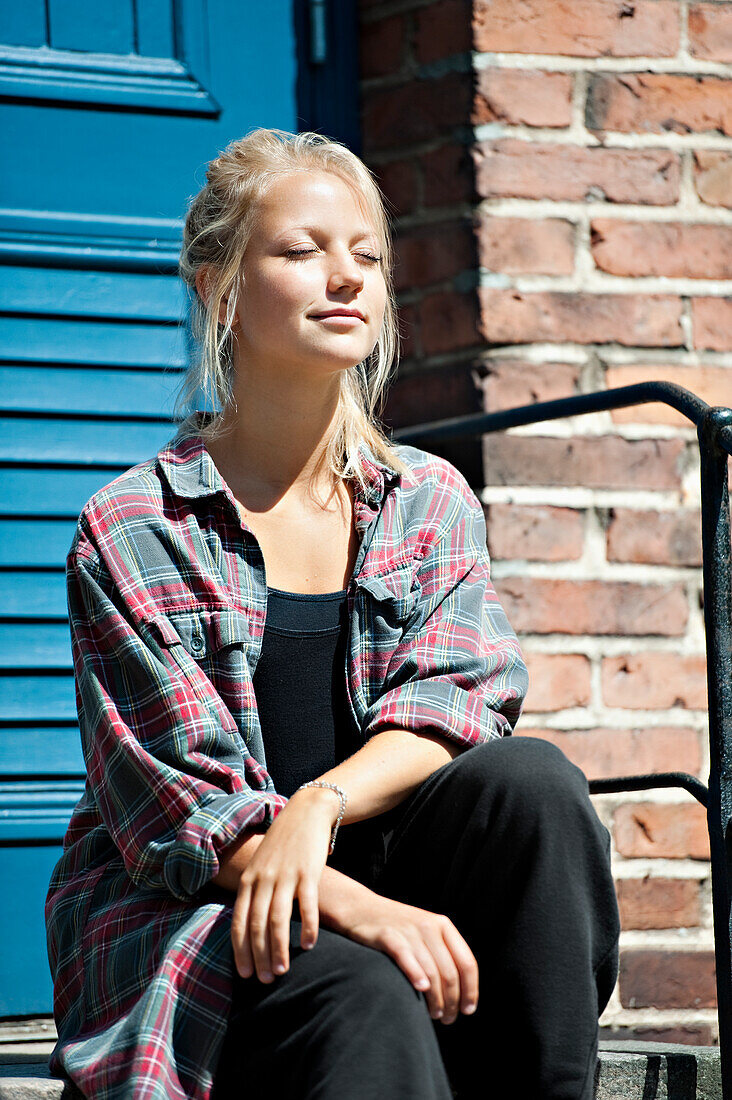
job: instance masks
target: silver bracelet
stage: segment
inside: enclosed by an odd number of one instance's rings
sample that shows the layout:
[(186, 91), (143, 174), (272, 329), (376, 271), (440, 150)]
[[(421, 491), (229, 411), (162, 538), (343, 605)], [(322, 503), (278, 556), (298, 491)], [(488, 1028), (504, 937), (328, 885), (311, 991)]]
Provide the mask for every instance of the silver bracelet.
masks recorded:
[(320, 781), (309, 781), (296, 789), (299, 790), (309, 787), (323, 787), (333, 789), (339, 794), (340, 800), (340, 809), (336, 823), (332, 826), (329, 853), (332, 854), (335, 842), (336, 834), (346, 808), (347, 798), (345, 791), (339, 785), (328, 782)]

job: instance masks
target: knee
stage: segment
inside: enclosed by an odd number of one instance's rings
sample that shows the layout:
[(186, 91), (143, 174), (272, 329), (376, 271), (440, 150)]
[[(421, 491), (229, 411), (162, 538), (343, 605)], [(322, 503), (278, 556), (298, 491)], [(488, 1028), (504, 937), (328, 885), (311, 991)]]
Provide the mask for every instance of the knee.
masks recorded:
[(400, 1021), (419, 1020), (427, 1010), (423, 994), (416, 990), (407, 976), (395, 961), (385, 952), (343, 937), (337, 960), (332, 960), (329, 975), (331, 990), (334, 998), (341, 1007), (348, 1002), (348, 1018), (355, 1016), (364, 1021), (378, 1019), (393, 1021), (396, 1012)]
[(578, 803), (590, 807), (588, 784), (584, 774), (556, 745), (536, 737), (511, 736), (476, 745), (464, 754), (465, 769), (469, 776), (468, 782), (475, 791), (482, 792), (491, 800), (500, 797), (519, 806), (523, 813), (527, 810), (544, 811), (556, 816), (563, 806), (576, 807)]
[(356, 1001), (370, 1005), (381, 1013), (386, 1005), (391, 1013), (395, 1011), (410, 1013), (419, 1007), (423, 997), (413, 986), (398, 964), (386, 953), (374, 948), (369, 948), (369, 957), (364, 965), (360, 967), (354, 981), (353, 987), (354, 997)]

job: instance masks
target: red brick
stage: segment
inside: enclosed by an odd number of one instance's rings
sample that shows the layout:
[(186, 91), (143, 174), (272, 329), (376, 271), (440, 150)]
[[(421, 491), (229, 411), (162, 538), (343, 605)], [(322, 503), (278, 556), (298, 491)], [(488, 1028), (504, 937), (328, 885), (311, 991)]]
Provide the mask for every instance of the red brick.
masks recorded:
[(484, 394), (484, 411), (493, 411), (546, 401), (574, 395), (577, 391), (580, 368), (577, 364), (555, 363), (535, 363), (513, 359), (500, 360), (492, 359), (482, 362), (480, 369), (483, 375), (480, 383)]
[(647, 876), (643, 878), (618, 879), (615, 883), (623, 929), (643, 930), (696, 927), (701, 922), (700, 885), (695, 880), (653, 878)]
[(426, 80), (412, 80), (398, 87), (372, 89), (363, 97), (362, 120), (363, 142), (366, 155), (373, 151), (391, 147), (401, 151), (408, 144), (428, 140), (433, 141), (439, 133), (464, 124), (470, 113), (472, 92), (470, 79), (463, 73), (450, 73), (440, 79)]
[(714, 76), (680, 75), (665, 73), (625, 73), (594, 75), (588, 88), (587, 123), (589, 129), (641, 133), (670, 131), (679, 133), (715, 131), (725, 134), (732, 133), (732, 80)]
[[(577, 730), (534, 729), (521, 724), (515, 735), (536, 736), (557, 746), (590, 780), (621, 777), (630, 774), (652, 773), (671, 770), (684, 771), (696, 775), (701, 767), (700, 740), (697, 730), (674, 727), (655, 727), (640, 729), (618, 729), (604, 728)], [(530, 680), (529, 699), (533, 689), (529, 664)]]
[(417, 203), (417, 191), (416, 162), (412, 160), (402, 160), (398, 159), (375, 166), (370, 166), (386, 199), (389, 211), (401, 215), (412, 212)]
[(600, 269), (611, 274), (626, 276), (659, 276), (720, 279), (732, 279), (732, 226), (651, 222), (629, 222), (612, 219), (594, 219), (591, 224), (591, 251), (596, 264)]
[(621, 952), (620, 963), (619, 988), (621, 1004), (625, 1008), (654, 1007), (663, 1009), (676, 1008), (716, 1008), (715, 960), (713, 951), (682, 951), (627, 949)]
[(698, 348), (707, 348), (712, 350), (723, 351), (732, 349), (732, 298), (716, 297), (704, 297), (692, 299), (692, 312), (694, 339), (694, 346)]
[[(607, 367), (605, 376), (608, 389), (650, 381), (668, 381), (689, 390), (711, 405), (729, 405), (732, 398), (732, 371), (729, 367), (700, 365), (691, 367), (660, 364), (629, 364), (620, 366)], [(616, 423), (659, 423), (688, 428), (693, 426), (690, 420), (672, 407), (661, 402), (653, 402), (614, 410), (611, 416)]]
[(617, 849), (620, 854), (629, 858), (709, 859), (709, 842), (705, 811), (698, 802), (673, 803), (627, 803), (618, 807), (614, 815), (614, 832)]
[(516, 197), (573, 201), (598, 200), (666, 205), (677, 201), (679, 195), (680, 163), (678, 154), (662, 149), (635, 149), (573, 146), (562, 144), (545, 144), (511, 138), (476, 143), (470, 150), (475, 162), (476, 188), (481, 198)]
[(591, 696), (591, 668), (589, 659), (584, 654), (550, 654), (523, 652), (529, 672), (529, 689), (523, 713), (550, 712), (589, 704)]
[(587, 57), (622, 56), (674, 56), (679, 45), (679, 22), (678, 5), (668, 0), (636, 0), (631, 4), (615, 0), (586, 0), (577, 6), (566, 0), (522, 0), (519, 11), (514, 0), (476, 0), (474, 7), (474, 47), (476, 51), (557, 54)]
[(684, 632), (688, 616), (688, 606), (683, 586), (679, 584), (647, 585), (625, 582), (579, 581), (548, 578), (504, 577), (494, 582), (499, 596), (513, 629), (523, 633), (549, 634), (643, 635), (678, 636)]
[(583, 513), (575, 509), (549, 506), (523, 506), (499, 503), (489, 506), (487, 519), (488, 545), (491, 555), (497, 559), (521, 559), (547, 561), (574, 560), (581, 556), (583, 545)]
[(601, 1041), (629, 1041), (670, 1043), (675, 1044), (709, 1046), (715, 1043), (715, 1035), (710, 1025), (706, 1024), (661, 1027), (631, 1026), (601, 1027), (599, 1033)]
[(705, 150), (699, 150), (694, 153), (694, 180), (696, 189), (700, 199), (706, 204), (715, 206), (732, 207), (732, 156), (721, 151)]
[(471, 11), (473, 6), (465, 0), (443, 0), (436, 2), (430, 4), (415, 11), (414, 49), (417, 63), (424, 64), (460, 53), (467, 53), (472, 47)]
[(474, 293), (459, 294), (459, 293), (444, 292), (425, 296), (417, 305), (423, 353), (427, 355), (439, 354), (473, 346), (480, 343), (478, 304)]
[(406, 373), (400, 372), (388, 392), (384, 420), (393, 428), (399, 428), (413, 424), (473, 413), (480, 411), (480, 395), (476, 388), (468, 365), (458, 367), (453, 363), (443, 367)]
[(472, 123), (476, 125), (499, 120), (509, 124), (542, 127), (568, 127), (571, 123), (572, 78), (570, 74), (538, 72), (526, 70), (485, 68), (478, 71)]
[(725, 62), (732, 62), (732, 10), (728, 3), (699, 3), (690, 6), (688, 18), (689, 46), (691, 54), (696, 57)]
[(407, 21), (404, 15), (398, 14), (371, 21), (362, 21), (359, 32), (359, 65), (361, 80), (396, 73), (403, 65), (407, 43)]
[(684, 656), (669, 652), (645, 652), (608, 657), (602, 660), (602, 681), (603, 701), (608, 706), (626, 709), (670, 709), (676, 707), (705, 710), (707, 705), (706, 686), (706, 659), (704, 655)]
[(594, 436), (565, 438), (549, 436), (508, 435), (490, 432), (483, 437), (486, 485), (578, 485), (589, 488), (674, 489), (680, 486), (679, 464), (684, 450), (684, 442), (678, 439), (627, 440), (617, 436)]
[(442, 223), (414, 226), (400, 230), (396, 243), (397, 258), (395, 264), (394, 280), (397, 292), (427, 285), (450, 279), (461, 272), (475, 267), (476, 259), (475, 238), (472, 226), (464, 221), (451, 220)]
[(418, 159), (423, 180), (424, 207), (448, 205), (460, 202), (473, 202), (475, 195), (474, 166), (471, 148), (453, 141), (424, 153)]
[(700, 521), (700, 512), (696, 509), (681, 509), (663, 512), (659, 511), (616, 508), (611, 510), (611, 518), (607, 533), (607, 557), (609, 561), (630, 562), (679, 566), (698, 566), (702, 564)]
[(534, 341), (593, 343), (617, 343), (628, 346), (679, 346), (683, 344), (681, 324), (681, 299), (675, 296), (632, 294), (610, 294), (575, 292), (527, 292), (481, 286), (478, 291), (483, 318), (482, 327), (486, 341), (496, 344), (524, 343)]
[(541, 219), (489, 217), (482, 220), (478, 227), (478, 255), (480, 266), (503, 274), (542, 273), (559, 275), (571, 274), (574, 269), (574, 228), (571, 222), (561, 219)]

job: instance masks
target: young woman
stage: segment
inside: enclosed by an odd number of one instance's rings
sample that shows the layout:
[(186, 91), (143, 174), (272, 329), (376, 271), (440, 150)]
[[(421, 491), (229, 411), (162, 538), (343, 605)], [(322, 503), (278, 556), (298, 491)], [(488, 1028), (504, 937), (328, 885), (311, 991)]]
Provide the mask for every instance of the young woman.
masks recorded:
[[(80, 727), (88, 777), (49, 887), (46, 912), (58, 1039), (50, 1064), (91, 1098), (354, 1100), (468, 1100), (477, 1080), (489, 1095), (586, 1100), (592, 1095), (599, 1015), (616, 977), (618, 917), (609, 865), (609, 836), (591, 807), (585, 777), (556, 748), (538, 739), (511, 737), (528, 684), (521, 652), (491, 585), (482, 505), (457, 468), (431, 452), (390, 443), (376, 420), (398, 344), (389, 227), (380, 192), (368, 170), (347, 148), (318, 134), (257, 129), (215, 158), (187, 214), (180, 270), (191, 290), (199, 355), (182, 398), (193, 408), (168, 446), (95, 494), (83, 509), (67, 562), (68, 596)], [(215, 413), (196, 408), (206, 394)]]

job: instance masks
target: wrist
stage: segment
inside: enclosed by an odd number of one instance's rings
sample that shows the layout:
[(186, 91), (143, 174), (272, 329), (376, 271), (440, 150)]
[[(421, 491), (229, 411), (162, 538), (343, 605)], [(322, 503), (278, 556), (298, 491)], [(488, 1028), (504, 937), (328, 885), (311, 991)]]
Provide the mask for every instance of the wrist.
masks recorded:
[(335, 825), (340, 813), (341, 805), (341, 798), (338, 792), (329, 787), (304, 787), (294, 792), (291, 799), (298, 795), (303, 802), (309, 797), (311, 805), (321, 808), (328, 820), (331, 827)]
[(319, 909), (322, 926), (346, 935), (352, 923), (353, 915), (364, 902), (365, 897), (372, 897), (374, 892), (362, 883), (330, 865), (326, 864), (321, 875), (319, 886)]
[[(346, 793), (340, 785), (324, 780), (311, 780), (300, 786), (297, 790), (317, 788), (315, 789), (330, 789), (337, 793), (339, 801), (339, 809), (336, 818), (329, 818), (331, 825), (331, 834), (330, 838), (329, 855), (333, 852), (337, 833), (345, 812), (347, 801), (347, 797)], [(325, 805), (321, 801), (320, 805)]]
[(303, 803), (307, 798), (313, 806), (320, 808), (328, 819), (331, 826), (335, 824), (339, 813), (341, 800), (337, 792), (330, 788), (310, 787), (295, 791), (291, 797), (291, 801), (297, 795)]

